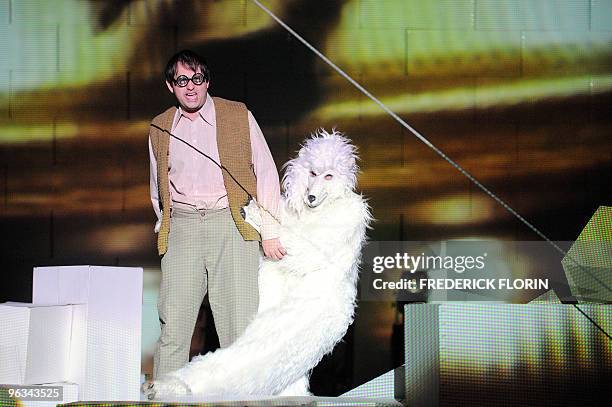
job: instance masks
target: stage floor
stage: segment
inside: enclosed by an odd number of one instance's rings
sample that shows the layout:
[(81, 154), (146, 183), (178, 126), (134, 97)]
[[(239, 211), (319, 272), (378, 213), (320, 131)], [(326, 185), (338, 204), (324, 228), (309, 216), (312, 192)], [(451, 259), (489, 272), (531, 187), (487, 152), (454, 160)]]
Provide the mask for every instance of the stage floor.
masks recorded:
[(134, 401), (115, 402), (111, 401), (101, 401), (77, 402), (59, 405), (60, 406), (69, 406), (73, 407), (80, 406), (141, 406), (238, 406), (326, 406), (371, 406), (373, 407), (402, 406), (402, 404), (394, 399), (350, 397), (289, 397), (240, 399), (232, 400), (220, 400), (209, 398), (201, 398), (193, 397), (183, 397), (172, 400), (149, 401), (141, 400), (140, 402)]

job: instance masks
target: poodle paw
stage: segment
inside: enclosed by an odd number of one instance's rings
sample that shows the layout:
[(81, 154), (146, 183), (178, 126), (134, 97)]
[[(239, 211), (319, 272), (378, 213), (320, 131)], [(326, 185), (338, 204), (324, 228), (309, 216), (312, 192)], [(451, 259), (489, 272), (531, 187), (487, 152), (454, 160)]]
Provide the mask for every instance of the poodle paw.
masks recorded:
[(247, 205), (242, 207), (240, 211), (243, 218), (246, 222), (253, 226), (256, 231), (259, 232), (262, 224), (263, 223), (261, 214), (260, 209), (257, 203), (253, 197)]
[(161, 379), (145, 383), (142, 386), (143, 392), (148, 400), (159, 399), (166, 399), (174, 397), (187, 395), (191, 393), (189, 387), (183, 382), (177, 378), (171, 376), (165, 375)]

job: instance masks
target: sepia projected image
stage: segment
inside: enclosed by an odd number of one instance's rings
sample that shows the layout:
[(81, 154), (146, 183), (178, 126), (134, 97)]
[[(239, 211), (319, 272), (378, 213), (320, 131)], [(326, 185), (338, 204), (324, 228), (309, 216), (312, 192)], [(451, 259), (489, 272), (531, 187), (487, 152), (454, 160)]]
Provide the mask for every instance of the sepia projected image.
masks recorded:
[[(376, 221), (368, 234), (373, 241), (400, 240), (484, 239), (489, 241), (542, 240), (540, 237), (289, 34), (250, 0), (168, 1), (0, 0), (0, 215), (2, 287), (0, 301), (29, 301), (33, 266), (81, 263), (145, 267), (143, 352), (150, 352), (158, 334), (155, 307), (160, 272), (154, 230), (155, 217), (149, 196), (148, 127), (151, 118), (174, 103), (163, 82), (162, 69), (175, 51), (188, 47), (207, 57), (212, 70), (211, 95), (244, 101), (257, 118), (279, 169), (299, 148), (299, 143), (318, 127), (337, 128), (353, 140), (361, 152), (359, 188), (369, 200)], [(607, 1), (449, 0), (424, 1), (410, 0), (270, 0), (262, 2), (423, 136), (552, 240), (574, 240), (599, 206), (611, 204), (612, 137), (612, 3)], [(323, 369), (337, 380), (331, 384), (313, 377), (313, 392), (339, 394), (403, 363), (395, 356), (397, 311), (390, 302), (360, 302), (355, 323), (341, 348), (323, 362)], [(571, 295), (559, 265), (559, 295)], [(521, 276), (541, 273), (524, 261)], [(143, 371), (151, 370), (149, 356), (143, 356)]]

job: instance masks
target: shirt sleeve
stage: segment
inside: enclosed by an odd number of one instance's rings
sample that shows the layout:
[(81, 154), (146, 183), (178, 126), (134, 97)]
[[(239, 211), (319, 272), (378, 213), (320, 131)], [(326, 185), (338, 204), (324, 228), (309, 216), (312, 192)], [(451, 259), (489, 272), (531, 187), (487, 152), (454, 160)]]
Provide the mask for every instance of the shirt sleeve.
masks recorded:
[(262, 220), (261, 235), (263, 240), (278, 238), (280, 226), (278, 221), (279, 217), (280, 185), (277, 169), (271, 153), (260, 128), (250, 110), (248, 116), (251, 146), (252, 152), (252, 160), (257, 181), (257, 201), (263, 208), (261, 211)]
[(157, 217), (157, 220), (154, 227), (154, 230), (157, 234), (160, 230), (162, 213), (160, 208), (158, 187), (157, 172), (157, 165), (156, 158), (153, 151), (152, 144), (150, 136), (149, 135), (148, 146), (149, 144), (150, 168), (150, 192), (152, 204), (155, 213)]

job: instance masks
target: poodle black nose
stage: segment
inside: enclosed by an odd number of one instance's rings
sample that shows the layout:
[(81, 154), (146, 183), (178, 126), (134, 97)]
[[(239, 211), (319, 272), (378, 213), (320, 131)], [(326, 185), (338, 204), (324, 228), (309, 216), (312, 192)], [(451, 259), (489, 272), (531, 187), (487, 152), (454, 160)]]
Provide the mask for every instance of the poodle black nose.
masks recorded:
[(313, 195), (308, 195), (308, 201), (311, 203), (317, 198)]

